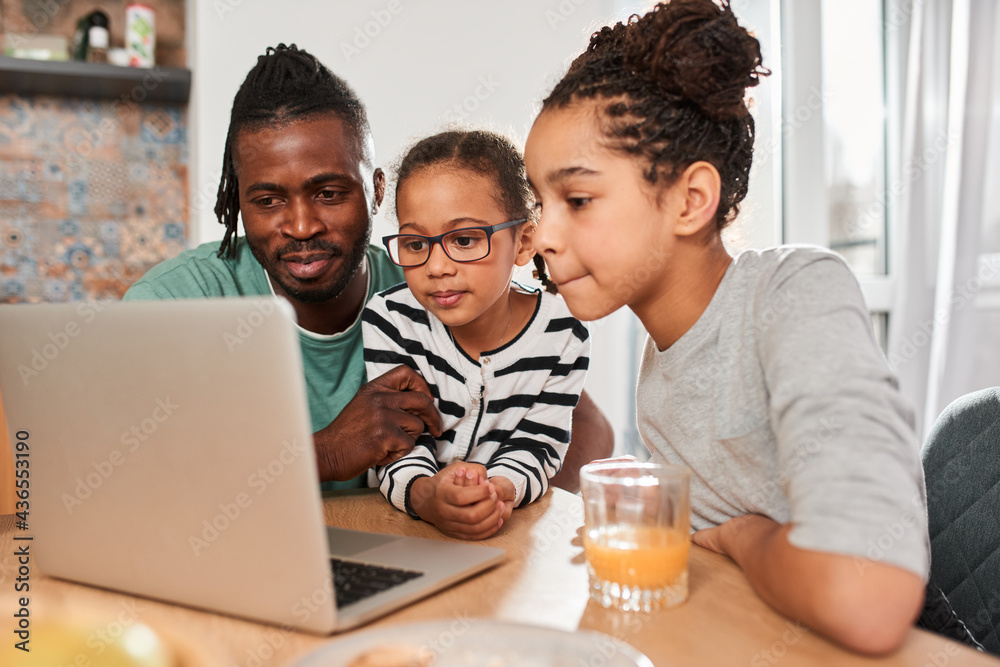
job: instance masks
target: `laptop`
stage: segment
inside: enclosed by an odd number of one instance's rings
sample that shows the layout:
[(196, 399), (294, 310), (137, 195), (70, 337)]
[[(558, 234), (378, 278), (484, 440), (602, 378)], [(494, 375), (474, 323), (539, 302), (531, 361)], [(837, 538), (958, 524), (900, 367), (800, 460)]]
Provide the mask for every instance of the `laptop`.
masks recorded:
[(28, 527), (35, 564), (47, 575), (204, 609), (324, 634), (357, 626), (503, 561), (505, 551), (476, 544), (325, 528), (297, 334), (292, 307), (281, 299), (250, 298), (173, 301), (0, 306), (0, 387), (12, 443), (26, 442), (30, 465)]

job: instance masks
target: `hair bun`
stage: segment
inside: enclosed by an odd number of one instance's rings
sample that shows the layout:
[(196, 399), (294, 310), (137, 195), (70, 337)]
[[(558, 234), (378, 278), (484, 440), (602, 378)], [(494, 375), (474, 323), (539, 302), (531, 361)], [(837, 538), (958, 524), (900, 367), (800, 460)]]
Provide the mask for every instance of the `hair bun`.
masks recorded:
[(300, 51), (294, 43), (287, 46), (283, 43), (279, 43), (276, 47), (267, 47), (265, 51), (265, 55), (268, 56), (289, 51), (294, 52)]
[(689, 101), (697, 106), (711, 119), (717, 121), (746, 115), (748, 111), (744, 102), (746, 89), (759, 83), (759, 76), (770, 74), (761, 64), (762, 60), (759, 41), (739, 25), (727, 1), (723, 0), (721, 5), (709, 0), (672, 0), (658, 5), (643, 17), (632, 17), (624, 48), (626, 66), (640, 76), (651, 80), (668, 96)]

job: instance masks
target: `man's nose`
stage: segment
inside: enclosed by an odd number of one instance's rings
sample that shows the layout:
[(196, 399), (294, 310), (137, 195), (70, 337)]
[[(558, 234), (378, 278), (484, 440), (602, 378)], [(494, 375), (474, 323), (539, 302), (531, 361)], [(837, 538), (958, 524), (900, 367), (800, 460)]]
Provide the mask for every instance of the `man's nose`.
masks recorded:
[(286, 208), (286, 216), (282, 226), (282, 231), (284, 235), (300, 240), (305, 240), (313, 237), (325, 231), (326, 225), (320, 217), (314, 207), (305, 202), (292, 199)]

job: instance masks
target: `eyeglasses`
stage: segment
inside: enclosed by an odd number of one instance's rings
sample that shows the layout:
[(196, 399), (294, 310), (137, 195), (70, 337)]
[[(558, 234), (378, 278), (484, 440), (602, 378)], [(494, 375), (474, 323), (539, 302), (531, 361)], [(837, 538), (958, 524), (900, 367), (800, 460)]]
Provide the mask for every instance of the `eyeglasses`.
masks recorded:
[(432, 237), (414, 234), (400, 234), (383, 237), (382, 241), (386, 248), (392, 261), (401, 267), (412, 268), (425, 264), (429, 260), (433, 244), (440, 244), (447, 256), (454, 261), (463, 263), (479, 261), (487, 257), (491, 249), (491, 237), (496, 232), (526, 222), (526, 217), (490, 226), (462, 228)]

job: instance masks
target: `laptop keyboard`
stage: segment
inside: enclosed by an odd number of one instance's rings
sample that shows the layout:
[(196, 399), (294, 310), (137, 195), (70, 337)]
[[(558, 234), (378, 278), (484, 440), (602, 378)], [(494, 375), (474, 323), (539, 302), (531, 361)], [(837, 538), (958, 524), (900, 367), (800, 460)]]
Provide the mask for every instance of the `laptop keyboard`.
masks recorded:
[(342, 607), (354, 603), (423, 575), (423, 572), (391, 568), (331, 558), (334, 586), (337, 606)]

